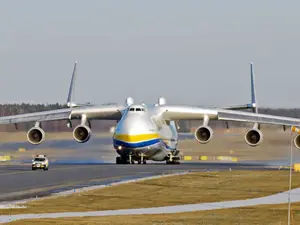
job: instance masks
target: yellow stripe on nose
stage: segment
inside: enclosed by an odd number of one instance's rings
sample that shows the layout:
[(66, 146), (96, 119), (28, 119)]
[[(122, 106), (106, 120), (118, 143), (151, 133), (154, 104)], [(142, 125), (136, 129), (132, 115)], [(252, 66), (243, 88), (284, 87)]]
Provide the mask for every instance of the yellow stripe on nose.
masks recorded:
[(155, 134), (142, 134), (136, 135), (120, 134), (116, 134), (114, 135), (114, 139), (126, 142), (138, 142), (145, 141), (153, 139), (160, 138), (159, 134), (157, 133), (153, 133)]

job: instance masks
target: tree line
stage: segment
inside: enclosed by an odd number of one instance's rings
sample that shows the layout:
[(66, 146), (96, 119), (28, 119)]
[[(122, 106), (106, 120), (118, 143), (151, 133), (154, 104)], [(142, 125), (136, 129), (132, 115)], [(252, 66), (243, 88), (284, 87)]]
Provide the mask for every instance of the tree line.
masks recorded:
[[(0, 104), (0, 116), (5, 116), (22, 114), (36, 112), (66, 108), (67, 108), (67, 105), (58, 103), (52, 104), (35, 104), (24, 103), (20, 104)], [(259, 113), (298, 118), (300, 118), (300, 108), (259, 108)], [(67, 121), (52, 121), (48, 122), (43, 122), (42, 126), (45, 131), (51, 132), (66, 131), (70, 131), (70, 128), (67, 127)], [(100, 120), (94, 121), (93, 119), (92, 124), (92, 130), (95, 131), (105, 132), (109, 131), (110, 127), (115, 126), (118, 121), (112, 121)], [(0, 131), (3, 132), (28, 131), (33, 125), (34, 127), (34, 122), (30, 123), (24, 123), (18, 124), (17, 130), (14, 125), (0, 125)], [(229, 126), (229, 128), (244, 127), (249, 127), (249, 123), (232, 122), (228, 122), (228, 125), (223, 121), (210, 121), (209, 125), (213, 128), (225, 128)], [(191, 130), (191, 128), (199, 126), (202, 122), (197, 120), (190, 121), (184, 120), (179, 122), (180, 132), (187, 132)], [(73, 122), (73, 127), (77, 125), (80, 121)]]

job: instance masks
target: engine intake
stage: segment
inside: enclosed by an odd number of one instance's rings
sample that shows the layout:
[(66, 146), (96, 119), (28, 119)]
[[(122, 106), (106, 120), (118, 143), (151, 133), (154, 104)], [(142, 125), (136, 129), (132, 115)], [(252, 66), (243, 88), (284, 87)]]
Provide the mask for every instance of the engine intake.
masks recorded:
[(27, 138), (30, 143), (35, 145), (39, 144), (43, 141), (45, 137), (45, 133), (44, 130), (39, 127), (34, 127), (30, 129), (27, 134)]
[(198, 142), (202, 144), (205, 144), (209, 142), (213, 136), (213, 130), (208, 126), (200, 126), (195, 132), (195, 137)]
[(91, 130), (88, 126), (84, 125), (78, 125), (73, 131), (73, 136), (76, 141), (80, 143), (84, 143), (88, 141), (90, 138), (91, 134)]
[(300, 134), (298, 134), (294, 139), (294, 144), (298, 150), (299, 148), (300, 150)]
[(245, 139), (246, 143), (250, 146), (256, 146), (261, 143), (263, 139), (263, 135), (261, 131), (257, 129), (252, 129), (248, 131), (247, 132), (245, 135)]

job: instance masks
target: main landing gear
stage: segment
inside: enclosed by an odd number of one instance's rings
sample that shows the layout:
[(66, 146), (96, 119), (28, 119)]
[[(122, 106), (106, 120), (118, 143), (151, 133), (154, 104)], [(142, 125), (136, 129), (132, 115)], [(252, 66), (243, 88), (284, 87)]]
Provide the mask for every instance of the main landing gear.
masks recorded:
[(146, 164), (146, 159), (142, 153), (141, 156), (138, 160), (138, 164), (142, 164), (140, 163)]
[[(120, 156), (116, 157), (116, 164), (135, 164), (135, 159), (136, 158), (132, 157), (132, 155), (129, 155), (125, 157)], [(141, 157), (137, 159), (139, 165), (140, 164), (146, 164), (146, 159), (142, 153), (141, 156)]]
[(167, 159), (166, 160), (166, 164), (180, 164), (180, 157), (178, 156), (174, 156), (173, 154), (169, 154)]

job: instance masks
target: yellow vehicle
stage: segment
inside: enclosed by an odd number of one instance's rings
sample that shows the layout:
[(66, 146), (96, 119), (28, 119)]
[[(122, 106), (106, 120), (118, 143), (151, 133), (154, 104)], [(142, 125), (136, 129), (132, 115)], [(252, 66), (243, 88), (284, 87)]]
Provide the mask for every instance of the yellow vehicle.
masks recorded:
[(47, 157), (45, 156), (47, 155), (36, 155), (32, 161), (32, 170), (41, 169), (48, 170), (49, 166), (49, 161)]

